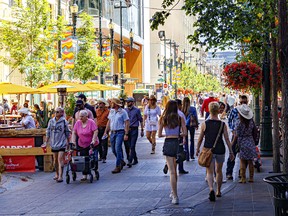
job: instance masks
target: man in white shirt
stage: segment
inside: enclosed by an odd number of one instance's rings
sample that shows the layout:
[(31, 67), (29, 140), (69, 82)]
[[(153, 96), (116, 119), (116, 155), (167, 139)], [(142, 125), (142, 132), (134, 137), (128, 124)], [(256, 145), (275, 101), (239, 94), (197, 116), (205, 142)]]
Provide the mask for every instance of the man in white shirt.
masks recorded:
[(236, 99), (233, 94), (233, 92), (230, 92), (230, 95), (227, 96), (227, 103), (229, 106), (231, 111), (234, 107), (234, 106)]

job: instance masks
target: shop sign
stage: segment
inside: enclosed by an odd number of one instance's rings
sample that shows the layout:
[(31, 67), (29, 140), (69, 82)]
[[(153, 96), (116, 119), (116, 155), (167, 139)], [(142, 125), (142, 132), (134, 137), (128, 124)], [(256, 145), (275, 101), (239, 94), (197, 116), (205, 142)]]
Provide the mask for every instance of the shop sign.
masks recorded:
[[(6, 172), (35, 172), (35, 157), (33, 156), (4, 156), (3, 159), (4, 159), (5, 169)], [(3, 149), (13, 149), (30, 148), (34, 147), (34, 138), (0, 138), (0, 148)]]

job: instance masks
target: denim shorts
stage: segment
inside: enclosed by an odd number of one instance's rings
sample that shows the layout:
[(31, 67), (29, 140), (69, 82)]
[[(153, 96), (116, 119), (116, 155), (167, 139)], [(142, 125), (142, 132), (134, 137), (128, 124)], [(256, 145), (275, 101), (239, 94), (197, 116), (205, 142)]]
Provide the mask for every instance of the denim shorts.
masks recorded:
[(225, 159), (225, 154), (213, 154), (212, 161), (213, 162), (216, 160), (217, 163), (224, 163)]
[(177, 156), (179, 145), (179, 139), (177, 138), (166, 138), (164, 142), (163, 149), (163, 155), (167, 156), (174, 157), (176, 158)]

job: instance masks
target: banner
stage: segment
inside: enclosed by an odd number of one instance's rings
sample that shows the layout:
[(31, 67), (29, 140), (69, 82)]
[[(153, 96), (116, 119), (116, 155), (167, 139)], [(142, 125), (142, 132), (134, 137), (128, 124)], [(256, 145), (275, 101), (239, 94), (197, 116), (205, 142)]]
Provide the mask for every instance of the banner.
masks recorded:
[[(33, 156), (4, 156), (5, 170), (7, 172), (35, 172), (35, 157)], [(14, 149), (25, 148), (30, 148), (34, 147), (34, 138), (0, 138), (0, 148), (4, 149), (8, 149), (10, 148)]]

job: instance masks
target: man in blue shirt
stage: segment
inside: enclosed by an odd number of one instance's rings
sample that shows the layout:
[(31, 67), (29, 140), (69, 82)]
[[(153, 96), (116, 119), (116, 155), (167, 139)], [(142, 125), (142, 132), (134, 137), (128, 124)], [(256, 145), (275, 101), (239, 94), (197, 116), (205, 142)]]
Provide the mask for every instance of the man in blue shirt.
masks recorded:
[(113, 174), (122, 172), (121, 171), (121, 170), (126, 164), (123, 159), (122, 145), (123, 141), (124, 139), (124, 141), (128, 140), (129, 126), (129, 118), (127, 112), (123, 109), (121, 108), (122, 104), (120, 100), (117, 98), (112, 98), (111, 101), (111, 109), (108, 116), (108, 120), (106, 128), (102, 138), (103, 139), (106, 137), (108, 132), (111, 131), (110, 138), (111, 145), (113, 154), (116, 156), (116, 166), (114, 170), (112, 172)]
[[(139, 123), (141, 126), (141, 137), (145, 136), (144, 135), (144, 132), (143, 119), (141, 115), (140, 109), (139, 109), (133, 105), (135, 101), (133, 97), (129, 97), (126, 99), (127, 107), (125, 109), (128, 114), (130, 122), (130, 127), (128, 135), (128, 140), (123, 142), (125, 143), (124, 144), (129, 146), (130, 152), (128, 159), (128, 163), (127, 165), (129, 168), (133, 166), (131, 165), (136, 165), (138, 162), (136, 151), (136, 144), (138, 137), (138, 133)], [(132, 162), (133, 160), (133, 164)]]
[[(240, 119), (239, 121), (238, 111), (235, 106), (231, 111), (228, 118), (228, 126), (232, 133), (232, 141), (234, 136), (236, 128), (239, 123)], [(226, 176), (227, 180), (233, 180), (233, 171), (235, 164), (235, 160), (230, 160), (230, 158), (228, 158), (226, 172)], [(239, 99), (239, 103), (242, 104), (248, 104), (248, 99), (247, 95), (241, 95)], [(237, 154), (235, 147), (236, 146), (235, 143), (232, 147), (233, 152), (235, 159)]]

